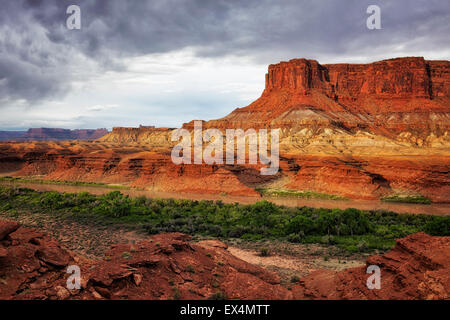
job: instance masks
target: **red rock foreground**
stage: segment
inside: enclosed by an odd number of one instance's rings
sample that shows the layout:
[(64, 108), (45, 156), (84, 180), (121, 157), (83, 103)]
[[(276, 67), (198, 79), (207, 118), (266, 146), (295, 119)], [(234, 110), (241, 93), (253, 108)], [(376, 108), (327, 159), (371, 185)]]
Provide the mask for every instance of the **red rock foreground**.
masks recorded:
[[(449, 269), (450, 265), (450, 237), (433, 237), (420, 233), (399, 240), (395, 249), (384, 255), (369, 258), (366, 263), (381, 266), (381, 290), (369, 290), (366, 286), (367, 276), (365, 266), (339, 272), (317, 271), (304, 278), (290, 290), (280, 285), (280, 279), (273, 273), (238, 259), (229, 253), (225, 244), (218, 241), (189, 242), (189, 236), (178, 233), (156, 235), (135, 245), (125, 244), (113, 245), (105, 261), (92, 261), (81, 258), (63, 248), (57, 243), (38, 231), (22, 227), (13, 222), (0, 221), (0, 299), (207, 299), (211, 297), (226, 297), (230, 299), (450, 299)], [(67, 290), (66, 283), (69, 276), (66, 272), (68, 265), (78, 265), (81, 269), (81, 290)]]

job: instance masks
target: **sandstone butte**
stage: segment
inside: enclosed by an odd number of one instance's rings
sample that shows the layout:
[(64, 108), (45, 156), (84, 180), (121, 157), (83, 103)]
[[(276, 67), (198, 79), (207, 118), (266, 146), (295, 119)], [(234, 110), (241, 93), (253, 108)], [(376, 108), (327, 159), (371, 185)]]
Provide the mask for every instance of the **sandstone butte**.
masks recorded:
[[(315, 60), (297, 59), (269, 66), (262, 96), (246, 107), (236, 109), (224, 118), (203, 122), (204, 128), (275, 128), (280, 128), (280, 170), (277, 175), (269, 177), (260, 176), (258, 165), (174, 165), (170, 158), (172, 128), (114, 128), (112, 132), (92, 142), (72, 141), (56, 142), (0, 143), (0, 174), (16, 176), (38, 176), (43, 179), (114, 183), (143, 187), (155, 191), (259, 196), (255, 187), (272, 187), (312, 191), (363, 199), (375, 199), (394, 194), (420, 194), (436, 202), (450, 202), (450, 61), (428, 61), (418, 56), (385, 60), (368, 64), (320, 64)], [(182, 126), (192, 130), (193, 121)]]
[[(231, 299), (450, 299), (450, 237), (434, 237), (420, 232), (398, 240), (395, 248), (383, 255), (368, 257), (366, 266), (357, 267), (337, 272), (316, 270), (289, 288), (281, 285), (279, 276), (260, 267), (252, 265), (230, 254), (225, 243), (213, 239), (195, 243), (190, 241), (190, 237), (179, 233), (159, 234), (135, 244), (120, 244), (112, 246), (107, 259), (91, 261), (68, 251), (39, 231), (22, 227), (17, 223), (0, 220), (0, 299), (161, 299), (208, 299), (214, 294)], [(367, 266), (377, 264), (382, 272), (381, 289), (368, 290), (366, 283), (369, 276), (366, 272)], [(69, 276), (66, 272), (68, 265), (80, 265), (81, 273), (80, 289), (69, 290), (66, 284)]]

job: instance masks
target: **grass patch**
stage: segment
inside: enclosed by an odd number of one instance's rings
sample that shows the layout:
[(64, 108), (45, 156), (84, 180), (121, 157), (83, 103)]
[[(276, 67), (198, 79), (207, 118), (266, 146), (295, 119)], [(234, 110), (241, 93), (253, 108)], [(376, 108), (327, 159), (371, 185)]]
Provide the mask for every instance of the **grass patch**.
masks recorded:
[(390, 202), (406, 203), (427, 204), (431, 204), (432, 202), (430, 199), (424, 196), (420, 195), (407, 195), (409, 196), (403, 195), (391, 195), (393, 196), (389, 196), (381, 198), (381, 201)]
[(0, 181), (30, 183), (47, 184), (56, 185), (60, 185), (83, 186), (95, 186), (108, 188), (115, 189), (130, 189), (130, 187), (122, 185), (110, 184), (95, 182), (68, 181), (49, 180), (37, 179), (24, 178), (16, 177), (4, 176), (6, 177), (0, 177)]
[(274, 189), (258, 188), (254, 189), (263, 196), (282, 197), (289, 197), (309, 199), (314, 199), (337, 200), (348, 200), (348, 198), (342, 196), (330, 194), (321, 193), (309, 191), (303, 191), (284, 189)]
[(195, 270), (193, 266), (192, 265), (188, 265), (187, 264), (186, 269), (185, 271), (191, 273), (195, 273)]
[[(288, 241), (298, 243), (316, 243), (336, 246), (351, 252), (370, 252), (376, 250), (387, 250), (393, 247), (396, 239), (421, 231), (438, 236), (450, 236), (450, 217), (446, 216), (399, 214), (388, 211), (367, 211), (350, 208), (346, 210), (303, 207), (288, 207), (276, 205), (266, 200), (249, 205), (237, 204), (226, 204), (220, 201), (207, 201), (164, 199), (154, 199), (143, 197), (130, 197), (117, 191), (102, 195), (95, 195), (87, 193), (75, 193), (41, 192), (26, 188), (0, 187), (0, 212), (19, 214), (25, 212), (50, 215), (56, 219), (73, 219), (77, 221), (117, 226), (129, 226), (143, 230), (150, 234), (166, 232), (180, 232), (192, 235), (230, 239), (231, 238), (253, 241), (262, 239)], [(260, 252), (264, 255), (269, 252)]]

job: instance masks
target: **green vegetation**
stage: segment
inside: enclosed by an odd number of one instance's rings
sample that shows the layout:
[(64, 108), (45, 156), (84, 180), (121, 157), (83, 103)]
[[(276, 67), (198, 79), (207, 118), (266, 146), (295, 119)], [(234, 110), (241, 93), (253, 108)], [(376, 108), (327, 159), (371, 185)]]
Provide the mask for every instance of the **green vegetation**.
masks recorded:
[(219, 291), (217, 292), (212, 294), (208, 299), (211, 300), (225, 300), (227, 299), (225, 294), (223, 292)]
[(433, 202), (429, 199), (424, 196), (420, 195), (405, 196), (399, 195), (392, 195), (394, 196), (390, 196), (386, 197), (380, 199), (383, 201), (388, 202), (412, 203), (423, 204), (430, 204)]
[(260, 252), (260, 256), (262, 257), (266, 257), (270, 256), (270, 252), (268, 248), (261, 248)]
[(303, 207), (294, 208), (276, 205), (270, 202), (264, 201), (249, 205), (233, 204), (225, 204), (220, 201), (204, 201), (161, 199), (152, 199), (144, 197), (132, 198), (117, 191), (102, 195), (94, 195), (87, 193), (74, 193), (40, 192), (24, 188), (0, 187), (0, 212), (33, 212), (52, 215), (56, 218), (73, 219), (105, 224), (128, 225), (142, 229), (151, 234), (166, 232), (181, 232), (193, 235), (209, 236), (223, 238), (238, 238), (247, 240), (276, 239), (299, 243), (317, 243), (337, 246), (351, 252), (369, 252), (375, 250), (386, 250), (393, 247), (396, 239), (420, 231), (439, 236), (450, 236), (450, 217), (427, 215), (398, 214), (386, 211), (364, 211), (351, 208), (346, 210)]
[(263, 196), (282, 197), (291, 197), (309, 199), (313, 198), (314, 199), (337, 200), (346, 200), (347, 198), (342, 196), (315, 192), (309, 191), (303, 191), (284, 189), (276, 189), (256, 188), (255, 190)]
[(127, 252), (123, 252), (122, 255), (123, 258), (126, 259), (131, 259), (132, 257), (131, 253)]
[(186, 268), (186, 272), (193, 273), (195, 273), (195, 270), (193, 266), (191, 265), (187, 265)]
[(173, 300), (179, 300), (181, 299), (181, 295), (178, 288), (176, 287), (174, 287), (173, 290)]
[(435, 236), (444, 235), (450, 235), (450, 219), (447, 217), (443, 217), (437, 216), (439, 217), (436, 217), (431, 221), (425, 225), (425, 232), (426, 232), (431, 235), (437, 235)]
[(95, 186), (116, 189), (130, 189), (130, 187), (122, 185), (109, 184), (94, 182), (69, 181), (48, 180), (38, 179), (34, 179), (15, 177), (6, 176), (4, 177), (0, 177), (0, 181), (30, 183), (46, 184), (61, 185), (84, 186)]

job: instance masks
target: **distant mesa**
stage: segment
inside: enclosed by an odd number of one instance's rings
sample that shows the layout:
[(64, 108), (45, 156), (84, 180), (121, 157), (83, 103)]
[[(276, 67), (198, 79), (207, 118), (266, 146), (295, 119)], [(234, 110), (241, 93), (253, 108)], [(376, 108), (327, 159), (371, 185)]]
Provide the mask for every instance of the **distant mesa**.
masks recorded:
[(50, 141), (54, 140), (58, 141), (65, 140), (95, 140), (100, 138), (109, 133), (106, 128), (96, 129), (74, 129), (74, 130), (58, 128), (31, 128), (26, 131), (0, 131), (0, 140), (6, 141), (10, 140), (25, 141)]
[(8, 141), (21, 139), (26, 133), (26, 131), (0, 131), (0, 141)]
[(126, 144), (133, 143), (142, 143), (147, 144), (150, 146), (160, 145), (163, 146), (168, 146), (170, 139), (170, 134), (174, 128), (161, 127), (157, 128), (153, 125), (147, 126), (140, 125), (139, 127), (113, 127), (113, 131), (109, 133), (98, 139), (98, 141), (105, 142)]

